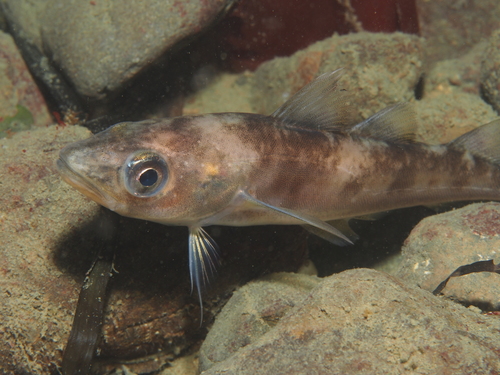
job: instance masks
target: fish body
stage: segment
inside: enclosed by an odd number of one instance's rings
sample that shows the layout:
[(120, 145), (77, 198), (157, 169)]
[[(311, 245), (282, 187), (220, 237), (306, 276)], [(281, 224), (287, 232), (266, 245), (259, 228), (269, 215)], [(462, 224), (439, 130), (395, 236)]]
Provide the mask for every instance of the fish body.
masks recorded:
[(95, 201), (123, 215), (170, 225), (188, 226), (190, 233), (189, 247), (191, 280), (199, 292), (214, 272), (218, 258), (216, 244), (201, 227), (213, 225), (242, 226), (276, 224), (301, 224), (314, 233), (335, 243), (349, 243), (350, 239), (330, 224), (333, 220), (353, 218), (404, 207), (464, 200), (500, 200), (500, 120), (489, 123), (447, 144), (434, 146), (413, 142), (413, 132), (415, 124), (409, 105), (400, 104), (391, 106), (359, 124), (352, 124), (349, 119), (347, 101), (337, 86), (342, 72), (336, 71), (321, 76), (299, 92), (270, 116), (240, 113), (225, 113), (120, 123), (88, 139), (71, 144), (62, 150), (57, 164), (64, 180)]

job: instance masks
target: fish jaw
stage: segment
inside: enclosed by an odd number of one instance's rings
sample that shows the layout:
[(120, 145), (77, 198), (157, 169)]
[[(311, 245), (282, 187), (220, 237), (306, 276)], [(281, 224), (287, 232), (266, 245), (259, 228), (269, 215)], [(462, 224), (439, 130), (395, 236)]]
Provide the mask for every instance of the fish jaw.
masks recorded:
[(92, 200), (101, 205), (106, 206), (106, 200), (103, 194), (96, 189), (90, 184), (80, 175), (74, 171), (62, 157), (61, 157), (56, 161), (56, 165), (61, 176), (64, 181), (77, 190)]
[(60, 151), (59, 158), (56, 162), (57, 168), (63, 180), (78, 191), (97, 203), (108, 208), (113, 211), (121, 211), (116, 199), (111, 196), (103, 184), (97, 184), (91, 177), (96, 175), (97, 169), (93, 172), (89, 172), (96, 166), (89, 158), (91, 151), (86, 145), (89, 143), (87, 139), (68, 145)]

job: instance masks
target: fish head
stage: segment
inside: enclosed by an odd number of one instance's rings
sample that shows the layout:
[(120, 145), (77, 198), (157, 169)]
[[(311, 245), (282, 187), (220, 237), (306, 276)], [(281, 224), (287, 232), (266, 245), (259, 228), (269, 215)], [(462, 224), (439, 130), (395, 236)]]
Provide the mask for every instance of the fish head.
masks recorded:
[[(70, 144), (61, 150), (57, 166), (64, 180), (92, 200), (122, 215), (172, 225), (192, 225), (200, 222), (204, 218), (212, 216), (226, 207), (234, 197), (240, 185), (241, 169), (232, 163), (229, 153), (236, 146), (218, 133), (220, 125), (216, 118), (193, 117), (167, 119), (120, 123), (87, 139)], [(226, 148), (223, 142), (229, 142)]]

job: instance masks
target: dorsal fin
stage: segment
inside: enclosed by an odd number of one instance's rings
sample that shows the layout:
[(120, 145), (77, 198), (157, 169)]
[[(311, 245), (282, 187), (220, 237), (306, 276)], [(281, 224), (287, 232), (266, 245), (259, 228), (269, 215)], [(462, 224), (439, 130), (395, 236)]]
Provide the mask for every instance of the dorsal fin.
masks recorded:
[(409, 103), (397, 103), (382, 110), (360, 123), (354, 126), (348, 133), (362, 137), (397, 143), (407, 143), (414, 142), (415, 137), (416, 123), (414, 111), (412, 107)]
[(338, 88), (338, 83), (343, 73), (342, 69), (338, 69), (332, 72), (323, 74), (319, 76), (300, 90), (275, 111), (271, 116), (280, 119), (286, 123), (317, 130), (332, 130), (344, 128), (353, 124), (354, 112), (349, 104), (349, 96), (347, 92)]
[(491, 122), (481, 126), (455, 139), (447, 144), (449, 147), (461, 150), (468, 151), (474, 155), (482, 158), (494, 164), (500, 164), (500, 118)]

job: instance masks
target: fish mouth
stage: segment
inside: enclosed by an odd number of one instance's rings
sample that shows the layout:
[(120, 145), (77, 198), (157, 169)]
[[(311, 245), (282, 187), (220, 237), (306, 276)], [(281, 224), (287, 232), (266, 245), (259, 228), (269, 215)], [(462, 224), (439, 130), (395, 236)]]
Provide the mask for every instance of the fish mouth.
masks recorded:
[(56, 163), (58, 170), (63, 180), (67, 183), (86, 196), (101, 205), (106, 206), (106, 199), (104, 195), (99, 191), (82, 176), (75, 171), (67, 162), (63, 157), (60, 157)]

